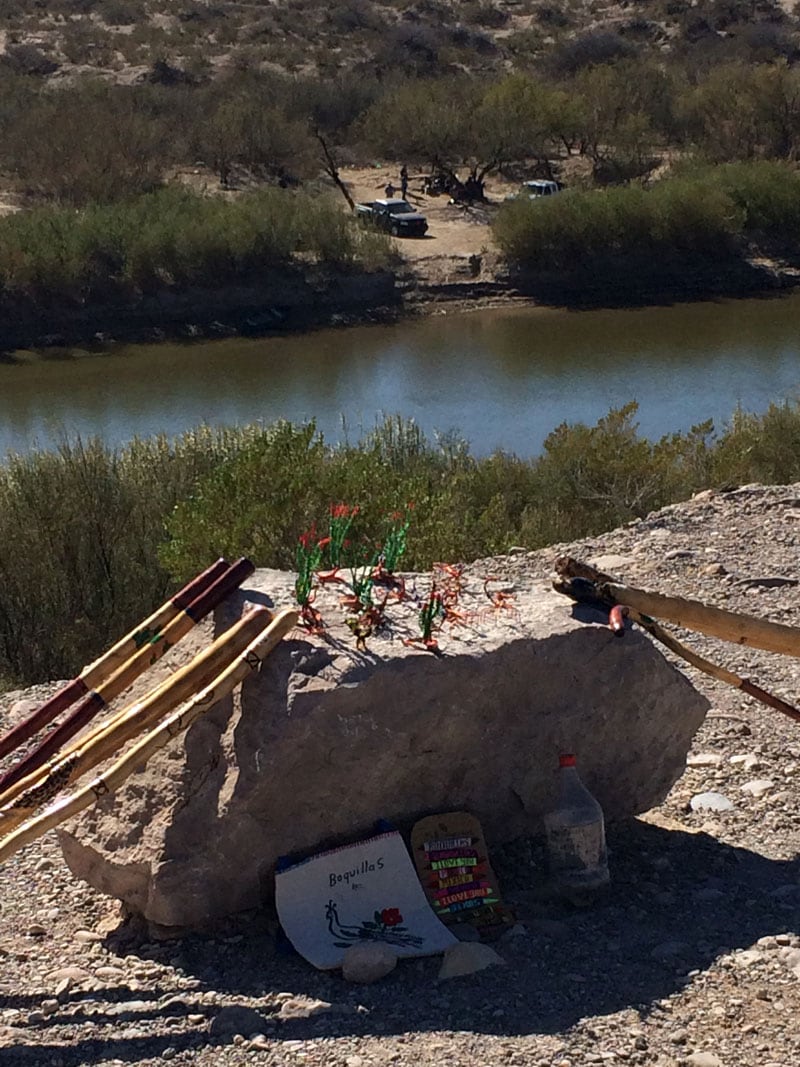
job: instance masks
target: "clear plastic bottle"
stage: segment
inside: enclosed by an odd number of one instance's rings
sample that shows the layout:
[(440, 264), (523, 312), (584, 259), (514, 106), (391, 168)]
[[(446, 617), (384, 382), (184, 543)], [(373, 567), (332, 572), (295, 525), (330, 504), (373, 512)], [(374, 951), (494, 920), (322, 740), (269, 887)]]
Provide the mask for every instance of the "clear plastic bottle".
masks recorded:
[(575, 756), (570, 753), (559, 756), (559, 795), (557, 805), (544, 819), (551, 878), (554, 890), (576, 903), (585, 903), (609, 883), (609, 878), (603, 812), (600, 805), (581, 780), (577, 770)]

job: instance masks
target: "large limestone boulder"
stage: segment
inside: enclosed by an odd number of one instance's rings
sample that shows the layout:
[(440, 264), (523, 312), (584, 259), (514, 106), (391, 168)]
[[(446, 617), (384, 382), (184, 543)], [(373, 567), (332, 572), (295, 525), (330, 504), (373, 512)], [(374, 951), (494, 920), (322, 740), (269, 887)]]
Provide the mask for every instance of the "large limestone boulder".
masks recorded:
[[(467, 571), (459, 605), (465, 626), (444, 626), (440, 656), (403, 641), (418, 632), (415, 594), (424, 595), (430, 580), (420, 576), (407, 579), (411, 601), (388, 607), (389, 625), (359, 652), (340, 605), (341, 587), (325, 590), (318, 602), (329, 628), (324, 638), (296, 630), (234, 696), (221, 702), (121, 788), (60, 831), (64, 854), (73, 872), (155, 923), (188, 928), (269, 900), (277, 858), (370, 833), (377, 818), (387, 818), (403, 828), (425, 813), (466, 808), (481, 819), (490, 847), (537, 830), (553, 799), (558, 752), (576, 751), (582, 775), (612, 819), (638, 814), (660, 802), (684, 768), (687, 750), (709, 704), (643, 634), (630, 630), (622, 640), (613, 636), (601, 614), (570, 603), (541, 580), (517, 577), (503, 608), (491, 605), (479, 564)], [(259, 570), (245, 589), (218, 612), (217, 630), (229, 626), (247, 600), (283, 606), (292, 602), (293, 575)]]

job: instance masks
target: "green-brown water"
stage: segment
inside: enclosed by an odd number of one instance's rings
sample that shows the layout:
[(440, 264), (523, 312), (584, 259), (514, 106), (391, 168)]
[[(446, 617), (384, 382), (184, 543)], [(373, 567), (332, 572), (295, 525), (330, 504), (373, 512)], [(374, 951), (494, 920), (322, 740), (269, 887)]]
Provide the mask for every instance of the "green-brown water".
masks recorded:
[(593, 423), (612, 407), (637, 399), (641, 430), (651, 437), (683, 429), (712, 416), (720, 426), (739, 403), (748, 410), (763, 411), (770, 401), (797, 397), (800, 387), (800, 294), (776, 299), (700, 303), (648, 309), (581, 311), (518, 309), (436, 317), (393, 325), (330, 330), (298, 336), (117, 347), (109, 352), (20, 353), (16, 362), (0, 364), (0, 453), (51, 445), (61, 432), (99, 435), (111, 445), (158, 432), (175, 434), (203, 422), (214, 424), (315, 418), (328, 439), (341, 439), (343, 417), (352, 439), (384, 413), (414, 417), (426, 431), (459, 429), (479, 455), (500, 447), (526, 456), (538, 452), (547, 433), (564, 420)]

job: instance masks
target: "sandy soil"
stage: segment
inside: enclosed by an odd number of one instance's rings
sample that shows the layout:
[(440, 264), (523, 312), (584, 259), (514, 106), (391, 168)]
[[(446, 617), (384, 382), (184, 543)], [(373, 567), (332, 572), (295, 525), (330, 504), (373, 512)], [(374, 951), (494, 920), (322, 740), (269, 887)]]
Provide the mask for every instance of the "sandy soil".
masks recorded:
[[(443, 256), (467, 257), (487, 251), (496, 252), (490, 228), (491, 221), (502, 199), (517, 188), (517, 184), (492, 175), (485, 186), (489, 204), (468, 208), (450, 203), (447, 195), (427, 196), (422, 192), (422, 173), (411, 172), (407, 200), (418, 210), (427, 216), (430, 228), (424, 239), (399, 238), (396, 243), (402, 255), (416, 266), (421, 261)], [(341, 175), (356, 201), (366, 201), (383, 197), (386, 184), (390, 179), (399, 192), (399, 164), (387, 164), (379, 167), (365, 168), (342, 168)]]

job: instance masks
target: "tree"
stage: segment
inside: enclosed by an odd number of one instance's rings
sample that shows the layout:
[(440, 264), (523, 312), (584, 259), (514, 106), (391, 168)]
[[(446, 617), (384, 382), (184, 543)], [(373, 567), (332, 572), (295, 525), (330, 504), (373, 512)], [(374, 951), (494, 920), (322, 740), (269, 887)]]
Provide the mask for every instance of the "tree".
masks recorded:
[(73, 90), (41, 94), (27, 110), (21, 113), (3, 142), (7, 164), (31, 194), (49, 200), (79, 206), (92, 202), (108, 202), (151, 190), (159, 184), (169, 153), (164, 128), (137, 108), (135, 95), (130, 89), (92, 83)]

